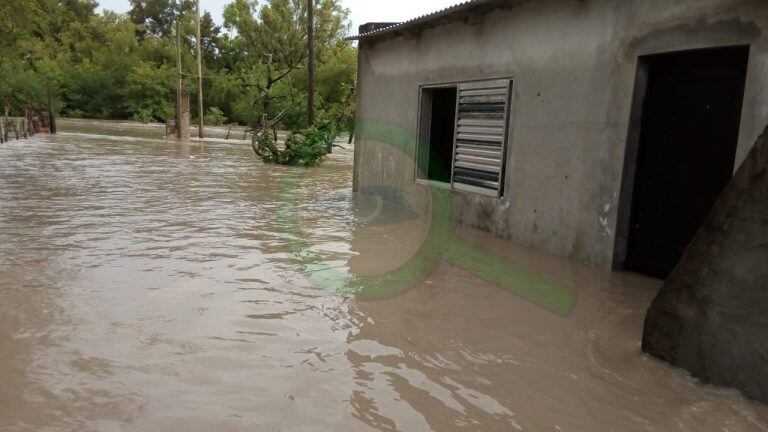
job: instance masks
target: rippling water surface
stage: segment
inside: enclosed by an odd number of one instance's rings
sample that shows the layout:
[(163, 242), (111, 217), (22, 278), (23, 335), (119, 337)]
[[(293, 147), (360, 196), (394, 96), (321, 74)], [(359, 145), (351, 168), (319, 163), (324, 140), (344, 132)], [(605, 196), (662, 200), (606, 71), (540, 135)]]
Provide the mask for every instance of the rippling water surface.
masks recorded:
[[(477, 232), (456, 228), (456, 234), (517, 266), (557, 282), (575, 294), (576, 304), (565, 317), (495, 286), (456, 265), (442, 262), (404, 293), (377, 300), (362, 300), (321, 289), (295, 254), (297, 242), (337, 271), (376, 274), (398, 267), (417, 251), (430, 222), (410, 213), (372, 223), (353, 210), (351, 187), (352, 149), (339, 150), (321, 167), (302, 171), (260, 164), (246, 142), (215, 139), (185, 144), (162, 140), (162, 127), (113, 122), (69, 121), (61, 121), (62, 134), (0, 144), (0, 430), (5, 431), (455, 431), (768, 431), (768, 409), (729, 390), (701, 385), (680, 371), (641, 354), (639, 344), (644, 312), (660, 283), (639, 276), (608, 273), (519, 248)], [(289, 224), (281, 213), (285, 184), (292, 186), (291, 204), (301, 216)], [(223, 138), (225, 129), (209, 130)]]

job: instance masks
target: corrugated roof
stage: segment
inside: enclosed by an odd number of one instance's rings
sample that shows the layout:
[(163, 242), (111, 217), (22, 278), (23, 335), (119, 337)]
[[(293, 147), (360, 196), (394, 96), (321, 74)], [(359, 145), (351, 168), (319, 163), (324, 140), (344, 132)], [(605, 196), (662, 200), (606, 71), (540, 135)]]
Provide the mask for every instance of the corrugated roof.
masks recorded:
[(503, 1), (497, 0), (469, 0), (462, 3), (457, 4), (429, 14), (424, 15), (399, 23), (386, 27), (377, 29), (373, 31), (352, 36), (345, 38), (348, 40), (358, 40), (371, 38), (419, 26), (433, 22), (442, 18), (448, 17), (457, 13), (471, 10), (482, 6), (503, 3)]

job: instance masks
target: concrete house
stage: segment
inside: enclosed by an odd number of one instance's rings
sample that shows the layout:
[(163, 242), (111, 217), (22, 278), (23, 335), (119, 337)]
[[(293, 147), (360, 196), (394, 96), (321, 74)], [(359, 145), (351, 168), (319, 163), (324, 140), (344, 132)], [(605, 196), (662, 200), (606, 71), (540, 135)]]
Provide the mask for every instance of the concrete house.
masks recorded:
[(355, 189), (403, 190), (414, 206), (428, 212), (434, 196), (449, 194), (454, 221), (533, 248), (605, 268), (626, 269), (666, 279), (646, 318), (642, 349), (686, 369), (706, 382), (737, 387), (750, 397), (768, 402), (768, 163), (768, 0), (473, 0), (402, 23), (372, 23), (361, 27), (359, 36), (358, 123), (354, 173)]
[(768, 120), (768, 0), (473, 0), (399, 24), (375, 23), (362, 26), (359, 41), (358, 115), (360, 129), (355, 151), (354, 187), (396, 186), (428, 204), (430, 186), (452, 190), (455, 222), (489, 231), (519, 244), (606, 268), (625, 268), (664, 278), (670, 273), (737, 168), (747, 156)]

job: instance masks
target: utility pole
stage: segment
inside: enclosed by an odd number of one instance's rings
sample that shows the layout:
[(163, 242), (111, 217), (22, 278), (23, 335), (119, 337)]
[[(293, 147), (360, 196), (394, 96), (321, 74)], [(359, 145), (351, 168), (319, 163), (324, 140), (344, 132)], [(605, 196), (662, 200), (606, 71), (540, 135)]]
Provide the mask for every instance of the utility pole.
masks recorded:
[(308, 121), (310, 127), (315, 123), (314, 103), (315, 80), (314, 43), (314, 0), (307, 0), (307, 26), (308, 48), (308, 98), (307, 103)]
[(182, 138), (181, 123), (181, 119), (182, 87), (183, 83), (182, 78), (181, 51), (181, 25), (180, 21), (176, 21), (176, 35), (177, 51), (176, 55), (177, 67), (177, 84), (176, 107), (176, 135), (178, 139)]
[(202, 53), (201, 47), (202, 43), (200, 21), (200, 13), (199, 0), (196, 0), (196, 17), (197, 53), (198, 90), (199, 132), (199, 138), (204, 138), (204, 119), (203, 98)]

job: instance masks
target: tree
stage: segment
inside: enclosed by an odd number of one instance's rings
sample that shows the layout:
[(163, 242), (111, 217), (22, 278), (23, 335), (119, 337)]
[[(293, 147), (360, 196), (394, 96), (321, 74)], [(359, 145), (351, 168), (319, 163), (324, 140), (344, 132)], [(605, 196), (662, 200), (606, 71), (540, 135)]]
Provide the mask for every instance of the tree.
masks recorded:
[(149, 34), (159, 37), (170, 37), (173, 33), (175, 22), (181, 18), (184, 14), (194, 10), (194, 5), (191, 0), (130, 0), (131, 7), (129, 14), (131, 21), (142, 27), (136, 35), (142, 40)]
[(207, 11), (201, 16), (200, 23), (201, 31), (203, 56), (206, 66), (211, 67), (216, 65), (219, 55), (220, 47), (219, 49), (221, 27), (216, 25), (213, 20), (210, 13)]
[[(296, 89), (292, 81), (287, 86), (283, 83), (299, 70), (306, 72), (307, 46), (307, 3), (303, 0), (270, 0), (259, 8), (255, 0), (236, 0), (225, 9), (225, 27), (230, 30), (236, 30), (237, 34), (231, 43), (236, 46), (241, 55), (236, 61), (238, 65), (257, 72), (243, 76), (245, 86), (256, 89), (257, 97), (253, 104), (259, 108), (256, 124), (273, 126), (288, 113), (289, 109), (285, 106), (275, 109), (276, 102), (290, 99), (295, 106), (296, 92), (306, 92), (306, 87)], [(317, 56), (319, 63), (326, 53), (341, 45), (349, 45), (342, 39), (348, 28), (348, 11), (341, 6), (338, 0), (318, 0), (315, 5), (316, 9), (315, 35)]]
[[(0, 0), (0, 100), (0, 115), (6, 108), (16, 116), (29, 106), (47, 109), (46, 89), (50, 85), (53, 94), (55, 111), (65, 115), (92, 118), (162, 120), (173, 97), (170, 87), (174, 82), (173, 68), (176, 62), (174, 32), (170, 30), (176, 19), (182, 23), (182, 66), (188, 85), (194, 77), (194, 11), (192, 0), (132, 0), (130, 13), (96, 12), (94, 0)], [(201, 16), (202, 51), (205, 64), (205, 107), (219, 109), (223, 117), (244, 124), (258, 123), (265, 116), (271, 120), (280, 119), (279, 128), (298, 129), (307, 127), (306, 0), (267, 0), (261, 5), (252, 0), (235, 0), (225, 8), (225, 26), (232, 34), (223, 33), (207, 12)], [(342, 39), (348, 29), (347, 13), (336, 0), (315, 0), (316, 101), (319, 120), (323, 113), (345, 105), (345, 89), (353, 85), (355, 73), (355, 48)]]
[(146, 122), (153, 120), (161, 120), (171, 116), (173, 110), (171, 102), (174, 89), (173, 82), (166, 78), (174, 74), (170, 66), (158, 68), (147, 62), (140, 62), (131, 71), (127, 77), (126, 85), (121, 91), (124, 97), (126, 112), (132, 112), (134, 120)]

